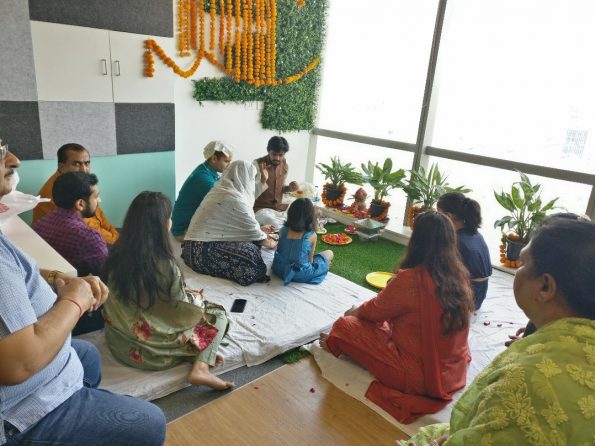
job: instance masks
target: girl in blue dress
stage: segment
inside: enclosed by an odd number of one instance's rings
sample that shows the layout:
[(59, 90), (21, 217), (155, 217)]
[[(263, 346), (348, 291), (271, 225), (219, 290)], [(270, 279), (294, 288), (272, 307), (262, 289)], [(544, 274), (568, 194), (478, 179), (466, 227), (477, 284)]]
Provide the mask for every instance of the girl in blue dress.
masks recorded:
[(316, 224), (315, 210), (311, 201), (306, 198), (298, 198), (292, 203), (287, 212), (287, 220), (280, 232), (279, 240), (272, 267), (273, 272), (283, 280), (286, 286), (290, 281), (313, 284), (320, 284), (326, 276), (333, 258), (333, 252), (329, 250), (314, 254), (317, 238), (315, 230)]

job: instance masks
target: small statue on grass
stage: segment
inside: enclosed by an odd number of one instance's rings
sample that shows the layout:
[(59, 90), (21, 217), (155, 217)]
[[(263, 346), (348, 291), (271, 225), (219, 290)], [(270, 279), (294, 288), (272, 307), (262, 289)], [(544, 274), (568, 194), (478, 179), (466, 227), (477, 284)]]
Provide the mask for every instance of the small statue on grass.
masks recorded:
[(359, 219), (366, 218), (367, 214), (367, 206), (366, 202), (368, 194), (363, 188), (359, 188), (352, 197), (354, 200), (349, 209), (355, 218)]

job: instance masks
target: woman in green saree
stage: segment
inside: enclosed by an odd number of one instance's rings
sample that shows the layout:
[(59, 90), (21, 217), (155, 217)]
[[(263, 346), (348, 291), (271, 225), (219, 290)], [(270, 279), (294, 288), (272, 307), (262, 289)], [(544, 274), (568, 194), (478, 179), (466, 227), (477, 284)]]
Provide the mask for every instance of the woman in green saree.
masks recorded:
[(554, 218), (542, 226), (521, 253), (523, 266), (517, 271), (514, 282), (514, 294), (517, 303), (538, 329), (535, 333), (514, 343), (502, 353), (478, 376), (453, 407), (450, 423), (427, 426), (409, 440), (397, 443), (403, 445), (591, 445), (595, 444), (595, 225), (588, 222)]
[(202, 291), (186, 289), (181, 272), (174, 260), (169, 237), (172, 207), (168, 198), (160, 192), (142, 192), (133, 200), (128, 211), (118, 240), (112, 248), (104, 267), (104, 280), (108, 285), (111, 295), (104, 307), (106, 341), (113, 355), (123, 363), (132, 367), (148, 370), (162, 370), (170, 368), (184, 361), (192, 361), (193, 365), (187, 380), (194, 385), (204, 385), (217, 389), (233, 388), (233, 383), (224, 381), (211, 373), (210, 368), (223, 362), (223, 357), (216, 352), (229, 324), (224, 308), (203, 300)]

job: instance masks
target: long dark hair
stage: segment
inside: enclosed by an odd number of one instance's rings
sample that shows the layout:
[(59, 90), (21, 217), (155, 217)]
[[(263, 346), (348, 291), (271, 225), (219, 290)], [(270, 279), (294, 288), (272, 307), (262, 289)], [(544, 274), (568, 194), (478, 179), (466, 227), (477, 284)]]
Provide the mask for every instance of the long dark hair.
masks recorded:
[(476, 233), (481, 224), (481, 208), (478, 202), (465, 196), (459, 192), (449, 192), (441, 196), (437, 203), (437, 208), (443, 212), (452, 214), (458, 218), (463, 224), (465, 229), (469, 230), (472, 233)]
[(287, 220), (283, 225), (296, 232), (305, 232), (314, 230), (316, 217), (314, 207), (309, 198), (297, 198), (290, 206), (287, 212)]
[(140, 308), (147, 309), (153, 306), (158, 298), (168, 297), (171, 280), (167, 280), (170, 276), (167, 271), (162, 271), (164, 263), (173, 265), (174, 259), (169, 238), (168, 229), (172, 208), (171, 202), (164, 194), (157, 192), (143, 191), (132, 202), (127, 212), (119, 238), (111, 249), (104, 267), (103, 280), (109, 280), (110, 286), (118, 290), (118, 294), (125, 303), (133, 302)]
[(528, 247), (532, 267), (530, 271), (534, 277), (538, 275), (547, 273), (552, 275), (566, 302), (574, 312), (580, 316), (593, 320), (595, 319), (595, 224), (585, 221), (574, 220), (566, 216), (553, 216), (544, 223), (534, 234)]
[(426, 268), (436, 285), (439, 304), (443, 311), (441, 321), (444, 334), (449, 334), (465, 327), (469, 324), (470, 315), (474, 307), (471, 288), (469, 282), (469, 274), (462, 262), (457, 247), (456, 235), (453, 225), (446, 215), (433, 211), (428, 211), (416, 216), (412, 233), (404, 259), (400, 262), (399, 269), (413, 268), (422, 265)]

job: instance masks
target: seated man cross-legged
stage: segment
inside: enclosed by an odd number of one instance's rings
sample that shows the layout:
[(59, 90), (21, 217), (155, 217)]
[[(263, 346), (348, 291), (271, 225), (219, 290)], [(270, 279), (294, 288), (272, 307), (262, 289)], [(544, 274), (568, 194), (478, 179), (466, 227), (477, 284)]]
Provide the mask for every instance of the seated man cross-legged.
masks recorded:
[(228, 167), (231, 162), (234, 150), (232, 146), (226, 143), (219, 141), (212, 141), (207, 144), (203, 151), (205, 161), (196, 168), (185, 181), (181, 188), (174, 206), (172, 217), (172, 227), (171, 232), (178, 240), (182, 241), (194, 214), (206, 195), (213, 187), (219, 178), (221, 173)]

